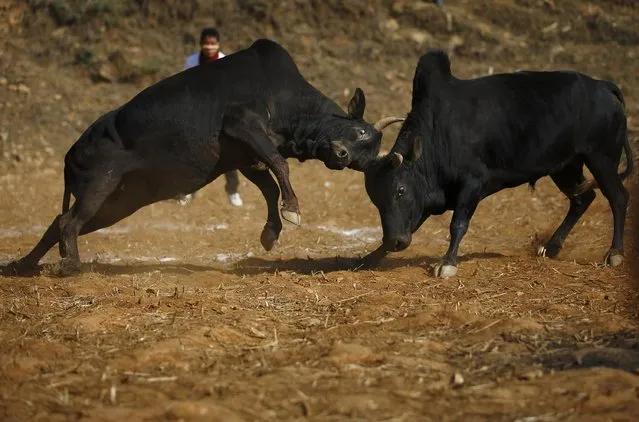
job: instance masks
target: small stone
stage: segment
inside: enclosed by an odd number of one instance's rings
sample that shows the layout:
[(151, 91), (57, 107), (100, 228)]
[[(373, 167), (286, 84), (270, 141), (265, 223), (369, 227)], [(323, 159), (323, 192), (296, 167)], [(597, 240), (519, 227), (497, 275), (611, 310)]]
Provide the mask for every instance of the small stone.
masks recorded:
[(456, 51), (458, 48), (464, 45), (464, 40), (461, 36), (457, 35), (453, 35), (450, 39), (448, 45), (449, 51), (452, 52)]
[(18, 92), (19, 92), (23, 94), (28, 95), (30, 94), (30, 88), (24, 84), (19, 84), (17, 88)]
[(393, 32), (397, 31), (399, 28), (399, 24), (397, 20), (392, 18), (390, 19), (389, 19), (385, 22), (384, 26), (388, 31)]
[(464, 383), (464, 379), (461, 373), (457, 372), (455, 372), (452, 376), (450, 381), (453, 388), (460, 388)]
[(420, 45), (426, 42), (430, 37), (431, 36), (427, 33), (422, 31), (413, 31), (410, 36), (411, 39), (415, 42)]
[(0, 77), (0, 86), (6, 86), (8, 83), (8, 81), (6, 77)]
[(525, 380), (531, 380), (542, 377), (543, 375), (543, 371), (538, 369), (539, 370), (534, 370), (520, 375), (518, 379)]
[(98, 69), (96, 75), (98, 80), (105, 82), (116, 82), (117, 78), (116, 74), (117, 72), (113, 65), (109, 63), (103, 63)]
[(55, 100), (58, 101), (62, 99), (62, 95), (60, 94), (55, 94), (54, 97)]

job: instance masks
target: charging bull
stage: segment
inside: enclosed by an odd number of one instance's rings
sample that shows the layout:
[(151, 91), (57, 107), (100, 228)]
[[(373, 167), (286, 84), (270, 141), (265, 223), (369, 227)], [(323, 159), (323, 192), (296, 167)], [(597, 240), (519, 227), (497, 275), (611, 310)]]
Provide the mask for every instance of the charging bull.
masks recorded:
[(127, 103), (99, 118), (85, 131), (67, 153), (65, 159), (62, 213), (56, 217), (32, 251), (8, 267), (10, 273), (28, 273), (36, 269), (39, 261), (54, 245), (59, 244), (61, 276), (76, 273), (81, 269), (77, 241), (78, 236), (112, 225), (151, 203), (185, 196), (201, 188), (230, 170), (238, 169), (262, 191), (268, 206), (268, 218), (261, 235), (261, 243), (266, 250), (271, 250), (283, 227), (277, 210), (280, 190), (282, 197), (281, 215), (286, 221), (300, 225), (300, 213), (296, 196), (290, 182), (286, 158), (319, 159), (330, 169), (364, 169), (374, 161), (379, 150), (383, 128), (399, 118), (386, 118), (373, 125), (364, 121), (365, 98), (359, 87), (350, 101), (347, 113), (304, 79), (288, 52), (274, 41), (258, 40), (249, 47), (224, 59), (192, 68), (165, 79), (145, 89)]

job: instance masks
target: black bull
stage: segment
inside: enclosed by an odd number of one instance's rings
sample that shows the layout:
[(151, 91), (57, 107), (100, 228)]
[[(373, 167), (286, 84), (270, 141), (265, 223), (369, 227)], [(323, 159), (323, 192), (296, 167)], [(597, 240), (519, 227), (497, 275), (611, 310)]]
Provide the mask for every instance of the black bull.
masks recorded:
[[(289, 170), (285, 158), (320, 159), (331, 169), (364, 169), (376, 158), (381, 142), (381, 132), (387, 124), (404, 119), (386, 118), (373, 125), (363, 120), (365, 101), (363, 92), (358, 88), (350, 102), (348, 113), (306, 81), (287, 52), (277, 43), (267, 40), (258, 40), (249, 47), (226, 58), (181, 72), (145, 89), (123, 106), (100, 117), (81, 136), (65, 155), (63, 209), (30, 253), (7, 267), (12, 274), (30, 273), (35, 270), (39, 261), (54, 245), (58, 244), (61, 257), (60, 274), (79, 272), (80, 266), (77, 237), (114, 224), (148, 204), (182, 196), (196, 191), (230, 170), (238, 169), (261, 190), (267, 202), (268, 217), (260, 238), (263, 247), (270, 251), (283, 228), (277, 208), (280, 191), (282, 196), (282, 218), (300, 225), (298, 201), (289, 180)], [(76, 199), (70, 207), (71, 194)]]
[[(412, 108), (390, 153), (366, 171), (366, 190), (380, 213), (383, 229), (383, 245), (366, 258), (365, 265), (372, 265), (388, 253), (409, 247), (412, 235), (430, 215), (437, 215), (452, 209), (449, 250), (435, 267), (435, 276), (446, 277), (456, 274), (458, 248), (478, 204), (484, 198), (503, 189), (527, 183), (533, 185), (540, 177), (549, 176), (570, 201), (570, 207), (564, 220), (546, 244), (539, 249), (539, 255), (553, 257), (558, 254), (566, 237), (595, 198), (594, 188), (598, 186), (610, 204), (614, 220), (612, 244), (605, 258), (606, 263), (615, 266), (623, 261), (623, 236), (628, 194), (621, 181), (633, 171), (632, 154), (628, 140), (623, 96), (617, 86), (607, 81), (597, 80), (576, 72), (520, 72), (496, 75), (468, 80), (460, 80), (452, 75), (448, 56), (440, 51), (432, 51), (421, 57), (414, 76)], [(623, 148), (626, 155), (626, 169), (621, 174), (617, 172)], [(590, 171), (595, 180), (585, 180), (583, 173), (584, 164)]]

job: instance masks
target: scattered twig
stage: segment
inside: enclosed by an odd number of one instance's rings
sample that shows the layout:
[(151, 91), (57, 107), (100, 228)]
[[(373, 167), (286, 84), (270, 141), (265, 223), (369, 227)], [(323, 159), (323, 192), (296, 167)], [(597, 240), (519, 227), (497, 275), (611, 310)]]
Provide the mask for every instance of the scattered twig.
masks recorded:
[(500, 321), (501, 323), (501, 319), (499, 319), (481, 328), (474, 330), (470, 331), (469, 334), (473, 334), (478, 333), (482, 331), (486, 330), (499, 323)]

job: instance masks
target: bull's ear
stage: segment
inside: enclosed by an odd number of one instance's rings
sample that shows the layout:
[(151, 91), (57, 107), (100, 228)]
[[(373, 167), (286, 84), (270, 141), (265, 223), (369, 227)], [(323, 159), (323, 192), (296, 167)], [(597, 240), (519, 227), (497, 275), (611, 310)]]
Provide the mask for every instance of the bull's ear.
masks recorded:
[(363, 119), (366, 103), (365, 96), (362, 90), (358, 87), (355, 92), (349, 103), (348, 109), (348, 113), (350, 117), (354, 119), (359, 120)]
[(418, 134), (414, 139), (411, 154), (409, 158), (412, 162), (417, 160), (421, 157), (423, 149), (422, 144), (421, 138)]

